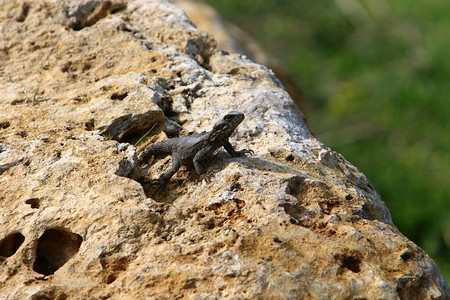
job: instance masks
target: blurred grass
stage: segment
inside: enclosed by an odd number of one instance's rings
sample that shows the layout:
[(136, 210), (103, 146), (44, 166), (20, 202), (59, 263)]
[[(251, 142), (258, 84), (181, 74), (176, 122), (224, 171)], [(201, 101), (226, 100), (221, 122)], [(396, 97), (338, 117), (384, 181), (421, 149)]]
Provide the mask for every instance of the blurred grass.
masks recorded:
[(448, 280), (450, 276), (450, 67), (450, 1), (442, 0), (425, 1), (413, 0), (406, 1), (398, 0), (318, 0), (314, 1), (300, 0), (226, 0), (218, 1), (208, 0), (225, 18), (237, 24), (252, 35), (264, 49), (279, 59), (305, 92), (304, 106), (309, 123), (321, 140), (333, 149), (342, 154), (368, 177), (389, 207), (395, 224), (402, 232), (426, 251), (435, 261)]

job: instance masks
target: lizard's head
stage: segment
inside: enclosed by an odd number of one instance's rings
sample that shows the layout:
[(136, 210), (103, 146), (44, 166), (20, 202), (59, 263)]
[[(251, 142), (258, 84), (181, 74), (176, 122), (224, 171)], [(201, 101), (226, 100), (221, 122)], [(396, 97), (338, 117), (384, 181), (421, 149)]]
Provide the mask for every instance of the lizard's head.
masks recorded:
[(219, 136), (225, 136), (229, 137), (232, 133), (235, 128), (245, 119), (244, 114), (239, 112), (234, 111), (230, 111), (232, 112), (227, 113), (224, 117), (217, 122), (215, 124), (212, 131), (213, 138)]

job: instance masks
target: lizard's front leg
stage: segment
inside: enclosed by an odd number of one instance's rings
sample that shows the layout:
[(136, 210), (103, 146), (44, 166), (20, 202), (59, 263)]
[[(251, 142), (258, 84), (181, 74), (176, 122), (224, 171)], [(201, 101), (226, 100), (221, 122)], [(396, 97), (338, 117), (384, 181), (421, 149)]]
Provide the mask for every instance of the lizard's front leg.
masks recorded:
[(225, 141), (223, 145), (223, 146), (228, 153), (233, 157), (237, 157), (242, 156), (246, 154), (253, 154), (254, 152), (254, 151), (249, 149), (245, 149), (238, 151), (236, 151), (229, 141)]
[(199, 174), (204, 174), (207, 172), (206, 167), (207, 164), (210, 159), (212, 154), (215, 150), (210, 147), (206, 147), (197, 152), (193, 159), (193, 164), (195, 169), (198, 173)]
[(172, 167), (162, 175), (161, 176), (159, 180), (160, 186), (162, 188), (164, 188), (167, 184), (172, 176), (180, 169), (181, 165), (179, 158), (175, 155), (173, 155), (172, 160)]

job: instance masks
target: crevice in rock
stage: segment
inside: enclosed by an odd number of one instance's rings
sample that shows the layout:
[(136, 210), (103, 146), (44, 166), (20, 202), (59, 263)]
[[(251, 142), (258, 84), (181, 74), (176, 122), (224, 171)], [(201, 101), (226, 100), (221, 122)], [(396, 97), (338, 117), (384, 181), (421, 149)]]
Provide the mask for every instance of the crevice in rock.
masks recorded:
[(47, 276), (52, 274), (60, 268), (78, 252), (82, 241), (82, 237), (75, 233), (70, 232), (64, 229), (56, 228), (51, 229), (47, 229), (37, 242), (35, 263), (33, 265), (33, 270), (36, 272)]
[(3, 257), (9, 257), (15, 254), (22, 244), (24, 242), (25, 238), (21, 233), (17, 232), (18, 233), (13, 233), (8, 235), (0, 241), (0, 256)]

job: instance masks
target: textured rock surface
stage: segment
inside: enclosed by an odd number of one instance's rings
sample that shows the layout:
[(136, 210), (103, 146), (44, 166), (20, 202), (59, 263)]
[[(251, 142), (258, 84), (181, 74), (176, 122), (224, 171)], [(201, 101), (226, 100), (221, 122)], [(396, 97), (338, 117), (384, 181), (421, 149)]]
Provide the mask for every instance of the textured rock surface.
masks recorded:
[[(271, 71), (237, 54), (226, 54), (217, 49), (214, 38), (194, 26), (180, 9), (165, 1), (4, 1), (0, 5), (0, 288), (2, 297), (8, 299), (136, 299), (185, 297), (189, 299), (256, 298), (443, 299), (450, 297), (447, 283), (430, 258), (397, 230), (384, 203), (365, 177), (354, 167), (311, 135), (300, 113)], [(146, 145), (168, 136), (210, 129), (219, 117), (231, 110), (243, 111), (247, 116), (231, 140), (239, 149), (250, 148), (256, 151), (254, 157), (230, 158), (222, 152), (208, 170), (212, 172), (204, 178), (183, 169), (172, 178), (167, 195), (154, 194), (151, 182), (168, 166), (169, 158), (139, 170), (136, 165), (136, 149), (132, 145), (142, 134), (151, 129)]]
[(303, 94), (300, 85), (292, 78), (278, 61), (263, 51), (252, 37), (246, 32), (232, 23), (228, 22), (221, 17), (215, 9), (201, 1), (195, 0), (173, 0), (172, 2), (181, 8), (196, 25), (200, 29), (204, 30), (213, 35), (218, 44), (219, 48), (226, 51), (244, 54), (252, 60), (258, 63), (269, 67), (283, 83), (290, 96), (299, 107), (303, 108)]

